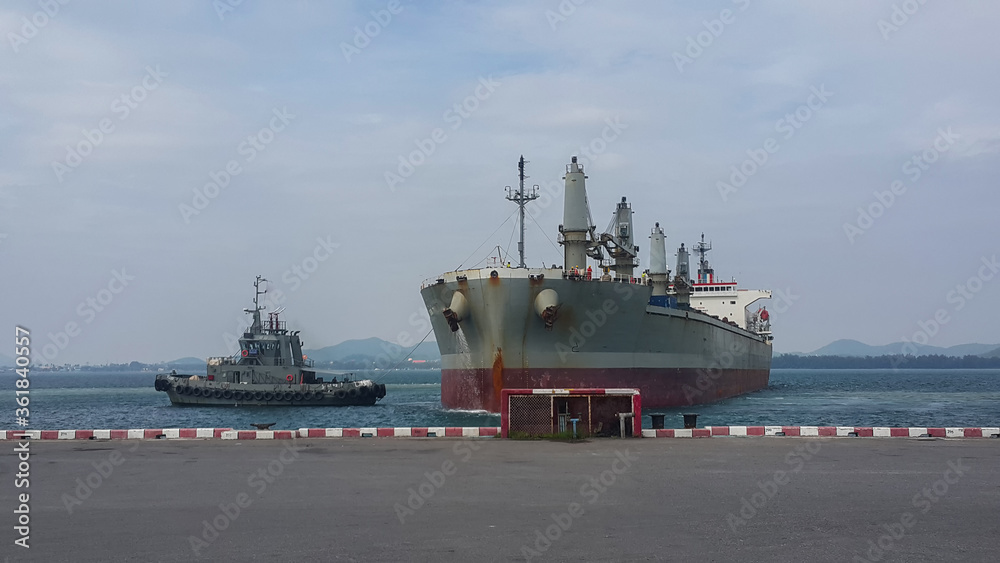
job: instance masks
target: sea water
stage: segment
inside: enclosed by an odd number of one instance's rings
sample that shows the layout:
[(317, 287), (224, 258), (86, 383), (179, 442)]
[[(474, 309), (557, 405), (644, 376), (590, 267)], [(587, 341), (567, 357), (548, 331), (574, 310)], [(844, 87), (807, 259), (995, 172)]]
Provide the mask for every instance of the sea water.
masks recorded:
[[(500, 426), (499, 415), (443, 409), (440, 403), (440, 370), (407, 370), (371, 376), (387, 385), (387, 397), (371, 407), (220, 407), (172, 406), (166, 394), (153, 389), (154, 373), (117, 373), (87, 372), (31, 373), (30, 430), (224, 427), (250, 430), (252, 423), (275, 423), (274, 429), (367, 427)], [(698, 426), (773, 425), (928, 427), (1000, 426), (1000, 370), (787, 370), (773, 370), (767, 389), (714, 403), (666, 409), (644, 409), (643, 414), (665, 413), (667, 428), (681, 428), (683, 413), (699, 413)], [(0, 400), (9, 405), (0, 428), (14, 430), (15, 373), (0, 374)], [(650, 427), (650, 417), (644, 416), (643, 427)]]

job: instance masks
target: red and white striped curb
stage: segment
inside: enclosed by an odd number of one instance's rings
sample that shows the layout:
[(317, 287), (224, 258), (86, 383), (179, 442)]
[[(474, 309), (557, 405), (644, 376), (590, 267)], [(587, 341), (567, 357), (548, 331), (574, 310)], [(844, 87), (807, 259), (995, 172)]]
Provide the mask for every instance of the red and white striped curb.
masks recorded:
[[(0, 430), (0, 440), (30, 439), (34, 440), (197, 439), (256, 440), (306, 438), (394, 437), (432, 438), (437, 437), (499, 437), (499, 427), (409, 427), (381, 428), (304, 428), (297, 430), (234, 430), (230, 428), (201, 428), (94, 430)], [(928, 437), (951, 438), (1000, 438), (1000, 427), (911, 427), (907, 428), (869, 427), (777, 426), (714, 426), (694, 429), (642, 429), (642, 438), (692, 438), (730, 436), (741, 437), (774, 436), (826, 437)]]
[(649, 438), (690, 438), (728, 436), (790, 436), (813, 437), (928, 437), (951, 438), (983, 438), (1000, 437), (1000, 427), (942, 427), (938, 428), (926, 427), (893, 428), (887, 427), (839, 427), (817, 426), (713, 426), (704, 428), (684, 429), (642, 429), (642, 436)]
[(501, 430), (497, 427), (398, 427), (396, 428), (352, 428), (298, 429), (299, 437), (306, 438), (374, 437), (498, 437)]
[(222, 438), (225, 433), (233, 429), (227, 428), (176, 428), (168, 429), (74, 430), (0, 430), (0, 440), (14, 440), (26, 438), (36, 440), (79, 440), (102, 439), (155, 439), (160, 438), (177, 439)]
[(498, 427), (423, 427), (373, 428), (341, 428), (282, 430), (234, 430), (230, 428), (138, 429), (118, 430), (0, 430), (0, 440), (30, 439), (35, 440), (77, 440), (110, 439), (200, 439), (216, 438), (226, 440), (253, 440), (311, 438), (376, 437), (497, 437), (500, 431)]

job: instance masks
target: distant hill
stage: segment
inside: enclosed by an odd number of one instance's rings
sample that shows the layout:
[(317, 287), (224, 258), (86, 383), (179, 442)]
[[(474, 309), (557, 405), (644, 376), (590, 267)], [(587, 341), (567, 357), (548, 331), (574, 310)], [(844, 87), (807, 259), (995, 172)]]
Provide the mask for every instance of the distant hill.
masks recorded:
[[(318, 365), (331, 364), (341, 364), (333, 367), (352, 369), (375, 366), (385, 369), (408, 357), (421, 363), (427, 362), (428, 367), (438, 367), (441, 359), (436, 342), (427, 340), (414, 349), (412, 344), (408, 346), (400, 346), (378, 338), (373, 338), (350, 340), (315, 350), (303, 350), (304, 354)], [(184, 357), (170, 361), (148, 363), (132, 362), (128, 364), (106, 364), (102, 366), (88, 366), (86, 369), (110, 369), (135, 364), (136, 369), (163, 367), (170, 369), (180, 369), (205, 368), (206, 360), (202, 358)], [(0, 368), (15, 368), (14, 358), (0, 352)], [(85, 369), (80, 366), (75, 366), (71, 369)]]
[(188, 367), (193, 366), (204, 367), (207, 360), (193, 357), (185, 357), (179, 359), (168, 362), (165, 362), (168, 367)]
[(898, 355), (864, 356), (800, 356), (789, 354), (781, 354), (772, 359), (772, 369), (940, 369), (1000, 369), (1000, 357), (986, 357), (979, 355), (968, 355), (962, 357), (939, 355), (903, 356)]
[(992, 351), (1000, 354), (1000, 349), (997, 344), (964, 344), (948, 347), (941, 347), (913, 344), (907, 345), (902, 342), (898, 342), (879, 346), (868, 345), (858, 341), (849, 339), (842, 339), (831, 343), (805, 355), (814, 356), (843, 356), (854, 357), (895, 355), (904, 353), (916, 356), (937, 355), (959, 357), (984, 354)]
[[(315, 350), (304, 350), (305, 354), (311, 359), (318, 363), (333, 362), (339, 362), (349, 359), (369, 358), (373, 360), (383, 354), (393, 359), (399, 359), (411, 349), (413, 345), (406, 347), (400, 346), (378, 338), (373, 337), (367, 339), (349, 340), (336, 345), (330, 346)], [(424, 341), (408, 356), (418, 360), (440, 360), (440, 356), (436, 342)]]
[(981, 354), (982, 356), (987, 357), (1000, 357), (1000, 347), (998, 347), (988, 352)]

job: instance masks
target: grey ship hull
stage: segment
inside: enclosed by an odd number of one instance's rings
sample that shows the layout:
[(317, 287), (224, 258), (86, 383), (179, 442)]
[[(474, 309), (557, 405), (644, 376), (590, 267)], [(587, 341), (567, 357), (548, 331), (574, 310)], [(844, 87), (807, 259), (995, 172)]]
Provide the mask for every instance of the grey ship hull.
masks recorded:
[[(561, 269), (494, 269), (455, 271), (425, 285), (421, 292), (430, 315), (442, 358), (442, 404), (448, 408), (500, 412), (500, 391), (505, 388), (638, 388), (645, 407), (669, 407), (711, 402), (761, 389), (768, 385), (772, 348), (767, 338), (699, 312), (649, 305), (651, 288), (636, 284), (565, 279)], [(558, 318), (548, 330), (533, 302), (544, 289), (553, 289), (559, 296)], [(443, 313), (456, 291), (463, 294), (469, 308), (453, 333)]]

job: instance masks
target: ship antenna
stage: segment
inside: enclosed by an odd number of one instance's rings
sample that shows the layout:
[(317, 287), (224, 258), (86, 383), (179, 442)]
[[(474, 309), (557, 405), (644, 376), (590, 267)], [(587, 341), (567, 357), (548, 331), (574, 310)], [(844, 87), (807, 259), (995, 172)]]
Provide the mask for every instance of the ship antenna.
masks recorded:
[(525, 268), (525, 245), (524, 241), (525, 237), (525, 204), (538, 198), (538, 185), (533, 186), (530, 194), (525, 192), (525, 160), (522, 154), (518, 163), (519, 174), (519, 187), (516, 192), (512, 192), (512, 188), (509, 186), (505, 187), (508, 193), (506, 199), (517, 203), (519, 207), (520, 219), (520, 237), (518, 245), (519, 255), (519, 268)]

